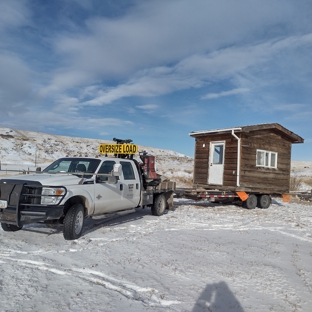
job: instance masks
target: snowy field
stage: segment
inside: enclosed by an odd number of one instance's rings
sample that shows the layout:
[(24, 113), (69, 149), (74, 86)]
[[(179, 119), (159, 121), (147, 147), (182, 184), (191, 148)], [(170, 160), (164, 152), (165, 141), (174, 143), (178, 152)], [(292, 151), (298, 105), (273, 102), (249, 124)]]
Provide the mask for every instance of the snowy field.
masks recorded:
[(307, 204), (285, 203), (276, 198), (269, 209), (246, 210), (234, 205), (221, 205), (175, 199), (175, 209), (160, 217), (151, 216), (148, 208), (99, 219), (88, 219), (82, 238), (75, 241), (64, 241), (61, 228), (49, 228), (42, 224), (27, 226), (21, 231), (13, 233), (0, 231), (0, 293), (1, 311), (194, 311), (256, 311), (311, 311), (312, 303), (312, 237), (311, 228), (312, 206)]
[[(210, 311), (221, 312), (312, 311), (312, 234), (311, 230), (312, 206), (310, 202), (300, 202), (293, 200), (287, 204), (276, 198), (269, 209), (246, 210), (234, 205), (221, 205), (175, 199), (174, 210), (160, 217), (151, 216), (149, 209), (140, 209), (96, 219), (87, 219), (82, 238), (75, 241), (64, 241), (61, 227), (49, 228), (42, 224), (25, 226), (23, 230), (13, 233), (0, 231), (0, 312), (39, 311), (160, 311), (191, 312)], [(34, 170), (38, 166), (44, 167), (57, 158), (95, 150), (100, 141), (80, 138), (71, 138), (9, 129), (0, 127), (0, 177), (8, 177), (14, 173), (9, 170)], [(139, 147), (156, 156), (158, 173), (177, 182), (177, 187), (191, 187), (193, 159), (175, 152), (146, 147)], [(292, 176), (304, 179), (300, 186), (303, 191), (311, 190), (312, 162), (292, 162)]]

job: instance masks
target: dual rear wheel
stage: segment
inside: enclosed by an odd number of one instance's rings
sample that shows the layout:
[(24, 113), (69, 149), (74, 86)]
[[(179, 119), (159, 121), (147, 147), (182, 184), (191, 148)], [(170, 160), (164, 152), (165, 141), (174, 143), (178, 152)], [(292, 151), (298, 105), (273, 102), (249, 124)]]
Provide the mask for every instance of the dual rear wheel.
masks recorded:
[(164, 194), (158, 194), (155, 198), (154, 202), (151, 208), (152, 215), (159, 216), (163, 215), (166, 209), (166, 204), (167, 206), (166, 199), (166, 198)]

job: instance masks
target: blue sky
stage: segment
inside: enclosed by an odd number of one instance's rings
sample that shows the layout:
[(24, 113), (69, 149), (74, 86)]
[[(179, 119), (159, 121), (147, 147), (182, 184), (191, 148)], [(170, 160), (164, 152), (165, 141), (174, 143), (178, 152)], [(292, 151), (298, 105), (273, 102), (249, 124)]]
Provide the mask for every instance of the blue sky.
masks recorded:
[(312, 0), (187, 0), (0, 0), (0, 126), (63, 135), (108, 139), (115, 137), (132, 139), (138, 144), (174, 150), (193, 157), (194, 141), (188, 134), (193, 131), (241, 126), (253, 124), (277, 122), (306, 139), (304, 144), (293, 145), (293, 160), (312, 160), (312, 56)]

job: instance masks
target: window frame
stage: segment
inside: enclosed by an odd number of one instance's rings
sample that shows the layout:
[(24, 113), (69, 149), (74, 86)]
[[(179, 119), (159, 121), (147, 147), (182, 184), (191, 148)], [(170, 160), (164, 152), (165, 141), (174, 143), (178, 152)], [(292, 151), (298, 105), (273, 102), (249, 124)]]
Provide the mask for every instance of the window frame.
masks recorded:
[[(134, 180), (136, 179), (135, 174), (135, 172), (133, 168), (132, 163), (124, 161), (120, 161), (121, 166), (122, 164), (122, 169), (124, 180)], [(127, 169), (130, 169), (128, 172)], [(125, 167), (128, 166), (128, 168)]]
[[(277, 169), (278, 153), (276, 152), (260, 149), (257, 149), (256, 152), (256, 167), (268, 168)], [(260, 159), (258, 155), (260, 152), (262, 155), (262, 157)], [(273, 166), (272, 163), (272, 162), (274, 162)], [(271, 157), (274, 156), (274, 158)], [(274, 161), (271, 160), (273, 159)], [(261, 160), (261, 164), (260, 162)]]

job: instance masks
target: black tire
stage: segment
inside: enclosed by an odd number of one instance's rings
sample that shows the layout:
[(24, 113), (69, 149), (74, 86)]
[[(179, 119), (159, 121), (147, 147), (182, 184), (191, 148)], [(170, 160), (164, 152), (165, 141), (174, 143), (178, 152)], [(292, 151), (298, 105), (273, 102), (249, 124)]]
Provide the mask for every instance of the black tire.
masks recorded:
[(166, 207), (166, 199), (164, 195), (162, 194), (160, 194), (156, 196), (152, 207), (151, 209), (152, 215), (159, 216), (163, 215), (165, 211)]
[(1, 226), (4, 231), (9, 232), (13, 232), (18, 231), (22, 229), (23, 228), (15, 225), (5, 223), (1, 223)]
[(259, 195), (257, 199), (257, 205), (259, 208), (266, 209), (270, 206), (271, 202), (271, 197), (269, 195), (265, 194), (263, 195)]
[(246, 201), (243, 202), (243, 207), (248, 209), (252, 209), (256, 208), (257, 204), (257, 196), (253, 194), (249, 194), (249, 195)]
[(70, 208), (65, 216), (64, 220), (63, 235), (66, 241), (67, 240), (72, 240), (77, 239), (81, 236), (83, 228), (84, 222), (84, 207), (82, 204), (76, 203), (78, 204), (75, 204)]

